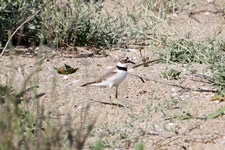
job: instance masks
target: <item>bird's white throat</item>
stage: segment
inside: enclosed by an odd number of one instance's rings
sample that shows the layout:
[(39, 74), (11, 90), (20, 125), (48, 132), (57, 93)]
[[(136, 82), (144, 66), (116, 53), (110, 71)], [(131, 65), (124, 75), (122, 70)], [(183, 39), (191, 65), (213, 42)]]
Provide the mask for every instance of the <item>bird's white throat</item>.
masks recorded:
[(128, 64), (123, 63), (119, 62), (118, 61), (117, 66), (124, 68), (128, 68)]

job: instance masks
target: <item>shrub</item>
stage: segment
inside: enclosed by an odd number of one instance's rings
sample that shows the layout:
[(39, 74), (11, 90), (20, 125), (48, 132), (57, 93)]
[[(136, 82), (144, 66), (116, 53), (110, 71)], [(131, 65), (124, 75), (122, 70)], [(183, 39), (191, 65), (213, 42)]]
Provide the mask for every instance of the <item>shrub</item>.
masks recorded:
[[(3, 47), (7, 41), (8, 37), (8, 33), (6, 33), (10, 30), (13, 31), (21, 24), (33, 13), (41, 9), (43, 2), (40, 0), (28, 0), (30, 1), (24, 0), (0, 0), (0, 34), (0, 42)], [(27, 43), (34, 43), (39, 41), (41, 26), (41, 16), (37, 15), (35, 18), (26, 24), (24, 26), (14, 37), (13, 39), (13, 43), (18, 45), (22, 44), (23, 45), (27, 45)]]
[(201, 41), (195, 42), (191, 40), (187, 39), (178, 39), (180, 40), (176, 40), (169, 42), (166, 46), (166, 48), (159, 51), (159, 55), (162, 60), (169, 62), (182, 63), (186, 64), (188, 63), (213, 64), (217, 62), (220, 62), (223, 57), (222, 53), (223, 54), (224, 53), (222, 50), (221, 44), (212, 39)]
[(0, 0), (1, 5), (0, 8), (0, 29), (2, 34), (0, 36), (0, 42), (2, 46), (6, 43), (8, 36), (7, 32), (10, 30), (13, 31), (28, 18), (32, 14), (38, 10), (41, 10), (39, 14), (35, 16), (32, 20), (25, 24), (13, 38), (13, 45), (24, 45), (29, 46), (35, 44), (39, 44), (40, 38), (44, 38), (45, 43), (51, 44), (55, 46), (73, 46), (77, 45), (80, 46), (111, 47), (114, 45), (118, 44), (118, 45), (126, 43), (131, 37), (134, 37), (135, 33), (133, 29), (130, 24), (135, 24), (132, 14), (127, 15), (126, 13), (121, 14), (117, 14), (117, 16), (115, 12), (107, 12), (104, 8), (103, 2), (89, 2), (82, 0), (69, 1), (64, 1), (61, 4), (60, 1), (48, 0), (49, 1), (32, 0), (28, 1), (24, 0), (14, 1), (6, 0)]

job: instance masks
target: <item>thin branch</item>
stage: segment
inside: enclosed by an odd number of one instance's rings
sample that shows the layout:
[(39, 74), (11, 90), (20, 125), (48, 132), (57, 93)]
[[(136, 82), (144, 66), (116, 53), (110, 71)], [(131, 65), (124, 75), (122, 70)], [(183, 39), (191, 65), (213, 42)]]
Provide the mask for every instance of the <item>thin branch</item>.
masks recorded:
[(130, 75), (134, 76), (138, 78), (143, 82), (141, 83), (145, 83), (144, 79), (142, 77), (135, 74), (127, 73)]
[(141, 66), (147, 64), (155, 62), (158, 62), (162, 60), (163, 59), (157, 59), (150, 61), (139, 64), (136, 65), (131, 68), (136, 68)]
[(12, 38), (16, 33), (24, 24), (28, 22), (41, 11), (39, 10), (37, 11), (32, 15), (25, 20), (14, 32), (10, 37), (7, 42), (2, 52), (1, 51), (0, 59), (2, 57), (5, 51), (8, 46), (8, 45)]

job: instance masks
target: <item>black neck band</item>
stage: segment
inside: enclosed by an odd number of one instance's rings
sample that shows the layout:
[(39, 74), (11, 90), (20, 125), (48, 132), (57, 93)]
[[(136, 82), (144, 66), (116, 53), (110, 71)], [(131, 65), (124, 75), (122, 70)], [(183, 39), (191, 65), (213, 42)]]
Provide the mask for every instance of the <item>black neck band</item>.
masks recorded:
[(118, 66), (116, 67), (120, 70), (127, 71), (127, 68), (126, 67), (122, 67)]

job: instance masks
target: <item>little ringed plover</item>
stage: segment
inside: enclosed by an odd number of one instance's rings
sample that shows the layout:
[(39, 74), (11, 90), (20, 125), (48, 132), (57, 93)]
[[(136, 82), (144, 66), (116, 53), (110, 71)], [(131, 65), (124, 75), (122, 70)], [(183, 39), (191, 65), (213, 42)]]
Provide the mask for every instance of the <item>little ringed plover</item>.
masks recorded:
[[(131, 60), (127, 57), (125, 58), (121, 58), (117, 64), (118, 65), (114, 68), (113, 68), (108, 72), (104, 75), (99, 78), (98, 80), (91, 82), (86, 83), (80, 86), (83, 86), (81, 87), (90, 86), (106, 87), (110, 88), (110, 93), (111, 95), (111, 91), (112, 87), (116, 87), (116, 92), (115, 96), (117, 100), (118, 94), (118, 88), (121, 82), (126, 78), (128, 71), (128, 63), (135, 64), (134, 62), (130, 61)], [(111, 96), (110, 94), (110, 100), (112, 104), (111, 98)]]

